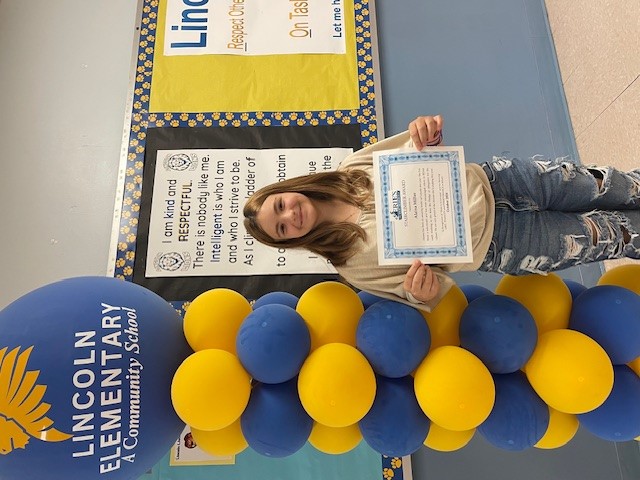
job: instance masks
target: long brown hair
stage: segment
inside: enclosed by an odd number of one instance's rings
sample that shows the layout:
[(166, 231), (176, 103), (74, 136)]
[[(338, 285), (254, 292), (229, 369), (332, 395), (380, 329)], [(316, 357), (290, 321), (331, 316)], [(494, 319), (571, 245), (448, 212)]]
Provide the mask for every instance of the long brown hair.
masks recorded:
[(324, 222), (302, 237), (276, 241), (259, 226), (256, 217), (266, 198), (271, 195), (289, 192), (300, 193), (314, 200), (328, 202), (336, 199), (366, 210), (371, 207), (372, 183), (367, 173), (357, 168), (341, 171), (322, 172), (293, 178), (266, 186), (256, 191), (247, 201), (243, 210), (245, 227), (248, 233), (261, 243), (278, 248), (305, 248), (329, 260), (336, 266), (342, 265), (355, 253), (354, 249), (357, 241), (366, 239), (366, 233), (359, 225), (349, 222), (332, 223)]

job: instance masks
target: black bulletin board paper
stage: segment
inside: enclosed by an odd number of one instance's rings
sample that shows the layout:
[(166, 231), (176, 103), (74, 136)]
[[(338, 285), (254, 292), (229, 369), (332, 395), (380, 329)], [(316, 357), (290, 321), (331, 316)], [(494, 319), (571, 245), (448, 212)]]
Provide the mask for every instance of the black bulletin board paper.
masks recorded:
[(214, 288), (227, 288), (237, 291), (250, 300), (272, 291), (285, 291), (299, 296), (311, 286), (322, 281), (337, 280), (338, 276), (334, 274), (259, 275), (249, 276), (224, 276), (146, 277), (147, 249), (154, 179), (158, 150), (195, 149), (227, 149), (238, 148), (245, 149), (346, 147), (355, 150), (361, 149), (360, 125), (355, 124), (345, 125), (320, 125), (312, 127), (289, 127), (285, 128), (261, 127), (219, 128), (214, 127), (190, 128), (149, 128), (147, 132), (142, 194), (141, 198), (133, 282), (148, 288), (169, 301), (190, 301), (201, 293)]

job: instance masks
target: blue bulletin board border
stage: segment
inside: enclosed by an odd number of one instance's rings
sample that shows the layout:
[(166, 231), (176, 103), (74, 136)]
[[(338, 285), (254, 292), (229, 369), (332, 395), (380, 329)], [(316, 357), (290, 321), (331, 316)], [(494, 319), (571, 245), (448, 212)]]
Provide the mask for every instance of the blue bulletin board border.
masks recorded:
[[(120, 165), (114, 212), (112, 236), (108, 267), (109, 275), (132, 282), (136, 252), (137, 231), (143, 184), (143, 174), (147, 132), (148, 128), (171, 128), (216, 127), (230, 128), (260, 126), (270, 127), (311, 126), (345, 124), (359, 124), (362, 146), (373, 144), (383, 137), (380, 94), (376, 92), (376, 65), (375, 11), (373, 0), (354, 0), (356, 49), (358, 73), (359, 108), (347, 110), (223, 112), (149, 112), (149, 106), (154, 59), (159, 0), (140, 0), (138, 7), (138, 23), (132, 59), (130, 89), (124, 123)], [(382, 456), (382, 479), (387, 480), (410, 480), (406, 474), (408, 465), (410, 471), (410, 457), (400, 458)], [(182, 316), (188, 306), (188, 302), (170, 302)]]

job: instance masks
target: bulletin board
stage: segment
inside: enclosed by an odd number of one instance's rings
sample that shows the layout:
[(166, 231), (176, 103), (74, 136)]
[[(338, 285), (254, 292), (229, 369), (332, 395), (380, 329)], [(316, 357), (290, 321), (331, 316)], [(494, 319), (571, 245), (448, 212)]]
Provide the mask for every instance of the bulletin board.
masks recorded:
[[(280, 271), (275, 266), (283, 256), (279, 253), (263, 268), (232, 274), (241, 269), (199, 269), (206, 260), (215, 262), (218, 250), (228, 262), (254, 260), (253, 245), (236, 215), (258, 180), (265, 184), (281, 179), (284, 157), (288, 176), (337, 166), (342, 157), (383, 137), (381, 102), (376, 55), (375, 14), (373, 0), (140, 0), (132, 66), (130, 94), (125, 119), (108, 272), (117, 278), (138, 283), (161, 295), (183, 314), (188, 302), (204, 291), (217, 287), (233, 288), (250, 300), (270, 291), (279, 290), (299, 294), (315, 283), (338, 278), (332, 268), (320, 261), (314, 271), (296, 271), (297, 265), (306, 265), (310, 259), (286, 258), (292, 270)], [(354, 451), (334, 460), (308, 446), (288, 459), (260, 463), (261, 479), (299, 480), (299, 469), (310, 472), (305, 478), (324, 478), (326, 466), (340, 472), (351, 464), (353, 480), (370, 480), (372, 468), (386, 479), (410, 478), (410, 459), (380, 457), (363, 443)], [(214, 478), (240, 480), (255, 478), (247, 465), (262, 461), (243, 451), (231, 465), (172, 467), (168, 455), (142, 478), (162, 480), (189, 478)], [(229, 205), (222, 223), (211, 222), (217, 204)], [(180, 208), (190, 208), (190, 224), (180, 220)], [(199, 225), (200, 212), (209, 218)], [(263, 159), (257, 170), (255, 158)]]
[[(197, 181), (189, 192), (180, 185), (154, 183), (157, 171), (181, 159), (186, 168), (204, 169), (205, 159), (210, 158), (209, 194), (221, 193), (222, 203), (236, 202), (236, 209), (244, 203), (248, 189), (258, 187), (251, 175), (264, 184), (282, 179), (279, 167), (271, 178), (254, 172), (247, 150), (271, 151), (276, 167), (282, 150), (335, 148), (347, 153), (376, 142), (383, 134), (376, 56), (375, 18), (372, 0), (272, 1), (262, 0), (141, 0), (139, 33), (132, 69), (130, 104), (125, 121), (119, 184), (116, 200), (109, 270), (114, 276), (143, 285), (172, 302), (186, 302), (214, 286), (232, 288), (251, 299), (276, 289), (298, 294), (319, 281), (337, 279), (334, 269), (319, 261), (314, 272), (278, 269), (283, 252), (275, 256), (271, 269), (246, 269), (235, 275), (214, 268), (216, 274), (197, 275), (199, 248), (196, 244), (197, 220), (191, 223), (188, 249), (179, 240), (178, 203), (152, 213), (154, 198), (159, 204), (161, 195), (191, 195), (192, 219), (200, 210)], [(314, 39), (323, 36), (328, 41), (307, 47), (306, 53), (295, 53), (287, 42), (272, 44), (268, 54), (244, 55), (214, 53), (198, 48), (203, 34), (218, 31), (208, 24), (205, 29), (205, 11), (218, 12), (233, 26), (225, 39), (205, 48), (222, 49), (234, 38), (233, 21), (241, 17), (234, 12), (242, 11), (248, 25), (276, 25), (276, 32), (302, 28), (308, 24)], [(216, 250), (234, 249), (232, 261), (245, 261), (251, 253), (257, 262), (267, 254), (251, 252), (237, 210), (221, 224), (227, 236), (218, 242), (212, 227), (204, 233), (206, 259), (214, 263)], [(229, 158), (222, 167), (222, 175), (217, 176), (219, 162), (214, 153), (236, 149), (241, 191), (233, 191), (234, 161)], [(167, 55), (168, 45), (188, 45), (189, 55)], [(153, 233), (173, 219), (174, 224), (165, 228), (174, 243), (162, 250), (168, 238)], [(342, 45), (343, 53), (308, 53), (314, 51), (337, 49), (335, 39)], [(309, 259), (285, 258), (289, 265), (304, 265)], [(309, 10), (317, 13), (317, 20), (300, 21)], [(308, 171), (323, 168), (322, 156)], [(289, 161), (286, 174), (300, 174)], [(339, 163), (339, 155), (332, 155), (331, 169)], [(184, 29), (188, 37), (173, 38)], [(214, 215), (212, 202), (208, 202), (209, 216)], [(317, 12), (318, 4), (324, 5), (324, 15)], [(250, 6), (257, 21), (251, 24)], [(285, 13), (272, 6), (282, 3)], [(213, 181), (219, 176), (219, 190)], [(330, 25), (325, 31), (316, 27)], [(243, 29), (245, 39), (251, 36)]]

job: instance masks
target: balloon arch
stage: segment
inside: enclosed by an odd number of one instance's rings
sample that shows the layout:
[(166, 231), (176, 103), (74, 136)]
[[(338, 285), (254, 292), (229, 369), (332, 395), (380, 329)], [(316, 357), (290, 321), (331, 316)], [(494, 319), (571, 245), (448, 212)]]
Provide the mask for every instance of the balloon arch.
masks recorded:
[(179, 416), (191, 426), (196, 443), (211, 454), (233, 454), (249, 448), (269, 457), (285, 457), (298, 451), (308, 441), (319, 451), (336, 455), (353, 449), (363, 440), (382, 455), (405, 456), (424, 446), (445, 452), (463, 448), (476, 433), (498, 448), (517, 451), (532, 447), (546, 449), (562, 447), (574, 437), (579, 425), (606, 441), (626, 441), (640, 435), (640, 265), (618, 267), (604, 274), (596, 287), (588, 288), (554, 274), (502, 278), (494, 292), (475, 285), (454, 286), (430, 314), (362, 292), (358, 293), (338, 281), (313, 285), (298, 298), (282, 291), (261, 296), (252, 306), (239, 292), (216, 288), (200, 295), (188, 306), (184, 321), (184, 334), (195, 352), (177, 369), (172, 386), (173, 405)]
[(606, 272), (595, 287), (589, 288), (556, 276), (502, 277), (494, 292), (475, 285), (454, 286), (432, 312), (428, 313), (332, 282), (316, 283), (298, 298), (285, 292), (271, 292), (252, 303), (234, 290), (219, 288), (200, 294), (188, 306), (183, 320), (165, 300), (139, 285), (105, 277), (78, 277), (57, 282), (28, 293), (0, 312), (0, 479), (29, 478), (64, 480), (71, 477), (134, 479), (153, 466), (168, 450), (187, 423), (198, 446), (212, 455), (233, 455), (250, 448), (267, 457), (287, 457), (309, 443), (324, 454), (347, 453), (364, 440), (373, 450), (390, 457), (407, 456), (423, 446), (444, 452), (463, 448), (477, 433), (499, 449), (560, 448), (572, 439), (580, 425), (599, 438), (616, 442), (640, 438), (640, 265), (625, 265)]

